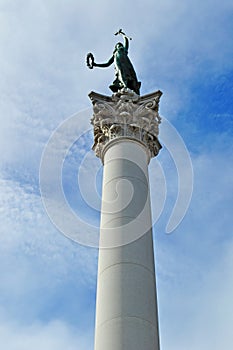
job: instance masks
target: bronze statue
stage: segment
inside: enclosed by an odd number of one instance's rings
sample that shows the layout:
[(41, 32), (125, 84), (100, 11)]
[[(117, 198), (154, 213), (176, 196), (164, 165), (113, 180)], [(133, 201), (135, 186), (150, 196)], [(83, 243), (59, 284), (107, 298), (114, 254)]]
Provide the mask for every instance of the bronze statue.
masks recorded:
[(138, 82), (136, 74), (132, 64), (128, 57), (129, 39), (121, 29), (114, 35), (122, 34), (124, 41), (124, 45), (120, 42), (116, 44), (113, 53), (112, 57), (105, 63), (99, 64), (95, 63), (93, 54), (90, 52), (87, 56), (87, 66), (91, 69), (94, 67), (107, 67), (114, 63), (115, 69), (115, 74), (116, 78), (113, 82), (109, 87), (114, 93), (124, 88), (132, 89), (136, 94), (140, 94), (139, 89), (140, 91), (141, 82)]

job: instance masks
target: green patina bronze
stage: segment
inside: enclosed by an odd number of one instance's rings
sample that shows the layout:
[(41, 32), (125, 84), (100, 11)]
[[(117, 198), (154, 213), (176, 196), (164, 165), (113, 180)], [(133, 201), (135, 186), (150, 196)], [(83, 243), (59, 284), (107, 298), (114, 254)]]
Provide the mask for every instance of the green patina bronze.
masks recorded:
[(123, 33), (121, 29), (114, 35), (122, 34), (124, 41), (124, 45), (120, 42), (116, 44), (113, 53), (112, 57), (107, 61), (109, 62), (99, 64), (94, 61), (94, 57), (90, 52), (87, 56), (87, 64), (90, 69), (94, 67), (99, 67), (104, 68), (109, 66), (114, 62), (116, 79), (113, 82), (109, 87), (113, 92), (117, 92), (123, 88), (127, 88), (132, 90), (139, 95), (140, 91), (141, 82), (138, 81), (135, 71), (131, 62), (128, 56), (129, 38)]

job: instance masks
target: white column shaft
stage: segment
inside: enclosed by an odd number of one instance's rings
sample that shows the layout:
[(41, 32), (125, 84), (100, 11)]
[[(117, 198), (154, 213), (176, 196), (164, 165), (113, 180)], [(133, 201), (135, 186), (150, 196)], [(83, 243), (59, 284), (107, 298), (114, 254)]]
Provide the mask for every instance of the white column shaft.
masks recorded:
[(100, 248), (99, 254), (96, 312), (95, 350), (159, 350), (159, 342), (157, 308), (152, 230), (148, 175), (148, 158), (146, 146), (137, 141), (118, 138), (107, 145), (104, 157), (104, 166), (101, 221), (100, 238), (100, 246), (111, 246), (111, 248)]

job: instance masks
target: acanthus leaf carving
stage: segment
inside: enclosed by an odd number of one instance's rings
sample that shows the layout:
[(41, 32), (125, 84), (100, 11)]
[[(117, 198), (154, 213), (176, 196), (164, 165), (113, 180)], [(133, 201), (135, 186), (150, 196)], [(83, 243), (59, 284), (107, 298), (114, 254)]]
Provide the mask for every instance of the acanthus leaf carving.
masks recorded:
[(156, 156), (162, 146), (158, 140), (159, 126), (161, 119), (158, 112), (159, 106), (159, 101), (162, 94), (161, 91), (146, 95), (140, 96), (128, 89), (123, 89), (123, 90), (112, 95), (112, 97), (101, 95), (94, 92), (89, 94), (93, 104), (93, 116), (90, 123), (94, 126), (94, 142), (93, 149), (98, 157), (101, 157), (102, 151), (106, 144), (113, 139), (121, 137), (126, 137), (143, 142), (150, 152), (151, 157)]

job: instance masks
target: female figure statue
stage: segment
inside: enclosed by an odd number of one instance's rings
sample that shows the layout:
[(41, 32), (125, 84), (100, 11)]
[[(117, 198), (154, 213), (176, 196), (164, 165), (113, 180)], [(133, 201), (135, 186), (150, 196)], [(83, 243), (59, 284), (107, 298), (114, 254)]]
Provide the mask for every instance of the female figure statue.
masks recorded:
[(121, 29), (114, 35), (121, 34), (124, 39), (124, 45), (120, 42), (116, 44), (113, 53), (112, 57), (105, 63), (99, 64), (95, 63), (93, 55), (90, 52), (87, 56), (87, 64), (90, 69), (94, 67), (107, 67), (114, 63), (115, 69), (115, 74), (116, 78), (113, 82), (109, 87), (114, 93), (124, 88), (132, 89), (136, 94), (140, 94), (139, 89), (140, 91), (141, 82), (138, 82), (136, 74), (132, 64), (128, 56), (129, 40), (127, 36), (123, 33)]

